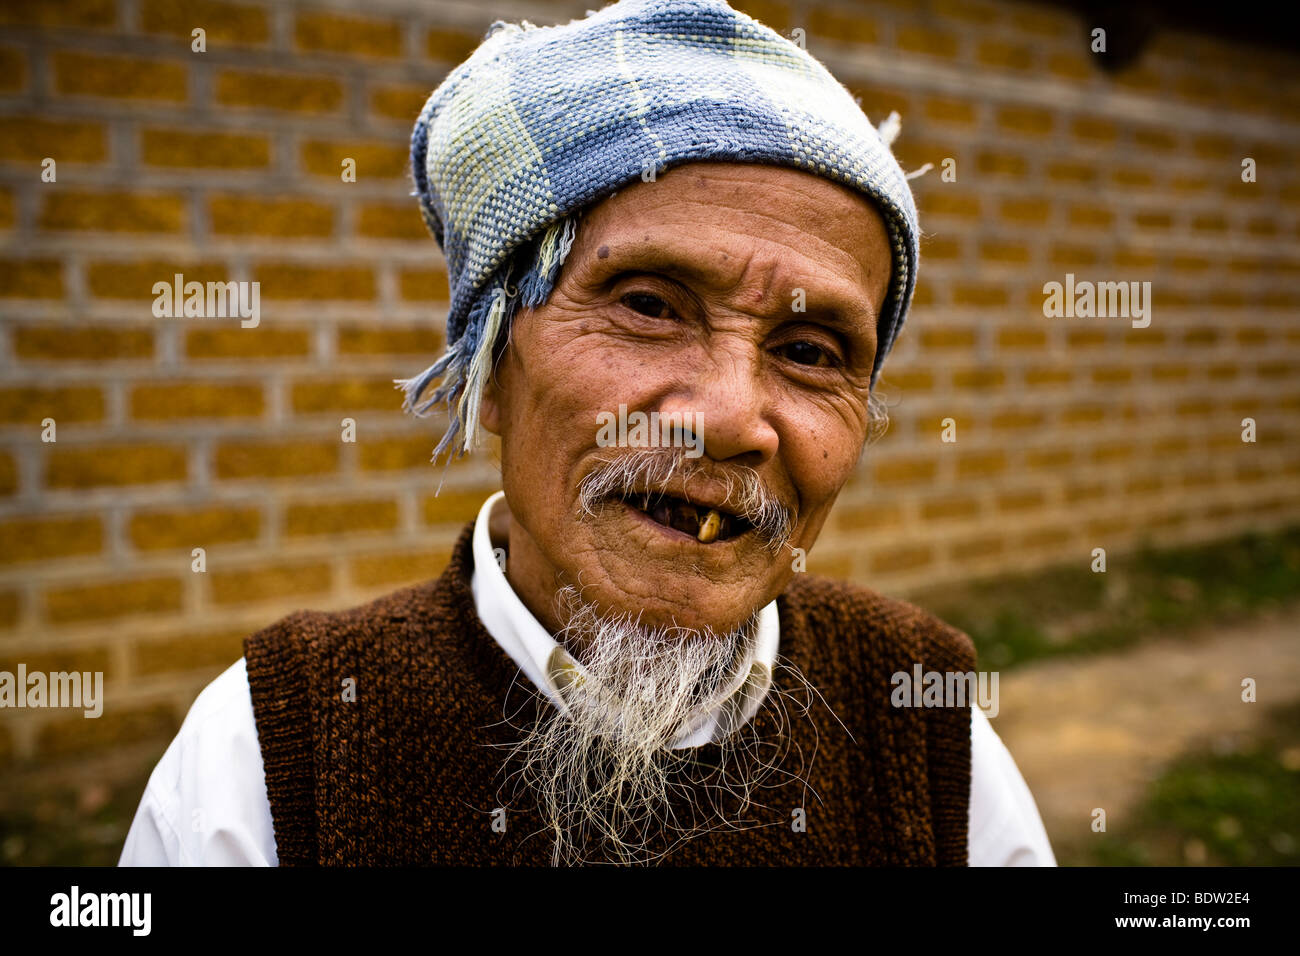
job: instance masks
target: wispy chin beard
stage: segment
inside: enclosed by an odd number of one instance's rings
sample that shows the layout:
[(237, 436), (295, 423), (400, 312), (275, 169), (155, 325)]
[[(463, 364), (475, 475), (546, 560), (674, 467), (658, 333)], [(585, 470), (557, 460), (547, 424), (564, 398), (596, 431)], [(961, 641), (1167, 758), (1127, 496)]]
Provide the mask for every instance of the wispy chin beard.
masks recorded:
[[(552, 866), (592, 863), (636, 864), (653, 862), (669, 848), (707, 829), (736, 824), (718, 820), (710, 805), (721, 792), (740, 799), (742, 807), (749, 803), (749, 792), (772, 768), (769, 760), (727, 761), (745, 743), (735, 727), (719, 727), (722, 768), (708, 767), (709, 786), (700, 786), (695, 747), (672, 749), (672, 744), (697, 731), (747, 671), (759, 628), (757, 612), (732, 632), (720, 634), (706, 629), (644, 626), (633, 614), (602, 615), (571, 586), (557, 593), (558, 618), (566, 624), (556, 639), (582, 666), (582, 676), (571, 670), (558, 675), (567, 715), (546, 701), (539, 706), (540, 717), (510, 753), (511, 779), (535, 801), (548, 837), (553, 840)], [(671, 807), (687, 805), (686, 818)]]

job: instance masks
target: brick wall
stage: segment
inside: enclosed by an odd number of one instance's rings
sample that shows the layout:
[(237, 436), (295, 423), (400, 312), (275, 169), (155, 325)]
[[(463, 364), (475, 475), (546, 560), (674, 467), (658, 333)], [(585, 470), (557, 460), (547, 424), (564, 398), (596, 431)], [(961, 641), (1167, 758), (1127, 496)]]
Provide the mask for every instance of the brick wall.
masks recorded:
[[(441, 256), (420, 222), (406, 173), (408, 134), (424, 97), (497, 18), (565, 21), (595, 3), (239, 2), (152, 0), (3, 2), (0, 18), (0, 670), (104, 670), (108, 705), (98, 721), (49, 710), (0, 713), (0, 772), (77, 778), (154, 762), (199, 688), (239, 656), (242, 637), (296, 607), (343, 607), (439, 572), (458, 530), (497, 483), (490, 455), (449, 468), (441, 496), (429, 456), (444, 423), (403, 417), (391, 379), (419, 372), (438, 351), (447, 287)], [(1019, 2), (765, 2), (739, 5), (785, 34), (796, 29), (878, 122), (893, 108), (904, 116), (898, 150), (905, 167), (937, 166), (914, 182), (925, 236), (914, 312), (881, 381), (894, 422), (844, 493), (808, 567), (901, 594), (925, 584), (1062, 561), (1086, 562), (1091, 548), (1205, 539), (1300, 518), (1299, 390), (1300, 108), (1296, 57), (1202, 37), (1162, 33), (1132, 68), (1113, 76), (1099, 69), (1080, 19), (1049, 7)], [(1152, 282), (1152, 323), (1043, 317), (1043, 284), (1070, 273), (1087, 280)], [(186, 280), (259, 281), (262, 321), (154, 318), (152, 285), (181, 272)], [(1241, 442), (1242, 418), (1258, 420), (1258, 442)], [(1258, 182), (1241, 182), (1242, 157), (1257, 160)], [(192, 548), (206, 548), (206, 572), (191, 571)], [(206, 30), (206, 52), (191, 51), (192, 28)], [(356, 442), (341, 441), (343, 418), (356, 421)], [(57, 442), (41, 441), (43, 420), (55, 419)], [(945, 417), (956, 424), (956, 442), (940, 441)], [(956, 181), (941, 179), (943, 160), (955, 159)], [(55, 182), (41, 181), (45, 159), (55, 160)], [(340, 176), (345, 159), (355, 160), (356, 182)]]

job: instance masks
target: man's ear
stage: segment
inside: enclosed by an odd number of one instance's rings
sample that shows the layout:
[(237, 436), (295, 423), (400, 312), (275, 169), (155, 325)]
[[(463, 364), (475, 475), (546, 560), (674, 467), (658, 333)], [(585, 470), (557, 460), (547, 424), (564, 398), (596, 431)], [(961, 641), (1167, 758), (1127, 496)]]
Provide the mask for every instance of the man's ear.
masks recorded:
[(494, 373), (485, 385), (480, 401), (479, 416), (479, 424), (490, 433), (500, 437), (502, 414), (500, 388)]

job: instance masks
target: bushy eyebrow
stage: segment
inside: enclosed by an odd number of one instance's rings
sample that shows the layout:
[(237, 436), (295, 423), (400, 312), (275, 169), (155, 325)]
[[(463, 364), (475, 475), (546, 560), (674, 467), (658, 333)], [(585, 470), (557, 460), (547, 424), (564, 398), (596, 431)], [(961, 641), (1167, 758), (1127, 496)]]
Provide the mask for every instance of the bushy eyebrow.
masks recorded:
[[(666, 243), (639, 243), (617, 249), (601, 246), (607, 254), (604, 258), (594, 255), (589, 262), (590, 268), (611, 275), (634, 273), (658, 273), (692, 286), (721, 290), (722, 286), (716, 273), (700, 265), (698, 253)], [(866, 293), (856, 297), (846, 283), (840, 290), (805, 286), (805, 311), (789, 315), (823, 321), (850, 336), (870, 332), (873, 336), (878, 326), (878, 318), (873, 304)]]

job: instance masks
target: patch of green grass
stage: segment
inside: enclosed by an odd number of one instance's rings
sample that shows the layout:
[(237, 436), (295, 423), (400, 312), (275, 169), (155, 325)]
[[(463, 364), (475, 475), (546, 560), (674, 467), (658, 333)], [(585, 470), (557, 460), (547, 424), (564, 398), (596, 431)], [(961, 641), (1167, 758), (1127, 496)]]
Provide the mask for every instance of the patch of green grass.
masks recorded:
[(1158, 865), (1300, 866), (1300, 703), (1269, 711), (1263, 730), (1252, 739), (1231, 746), (1193, 751), (1173, 763), (1152, 785), (1128, 822), (1116, 831), (1092, 836), (1075, 848), (1062, 847), (1059, 862), (1065, 865), (1145, 866)]
[(126, 836), (140, 802), (153, 761), (126, 780), (116, 784), (31, 790), (16, 796), (6, 811), (0, 813), (0, 866), (115, 866), (120, 856)]
[(1268, 533), (1253, 533), (1204, 545), (1159, 550), (1145, 545), (1132, 554), (1110, 557), (1104, 574), (1091, 571), (1091, 559), (1084, 555), (1078, 564), (914, 594), (911, 599), (973, 637), (983, 665), (1003, 669), (1054, 655), (1105, 652), (1128, 647), (1143, 638), (1241, 620), (1300, 598), (1300, 530), (1299, 526)]

